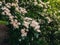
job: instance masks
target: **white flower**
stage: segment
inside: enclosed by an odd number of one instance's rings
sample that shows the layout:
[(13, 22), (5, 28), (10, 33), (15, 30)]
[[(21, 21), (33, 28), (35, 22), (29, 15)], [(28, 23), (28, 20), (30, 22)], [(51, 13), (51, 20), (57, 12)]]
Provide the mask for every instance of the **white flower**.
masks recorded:
[(35, 3), (37, 0), (34, 0)]
[(47, 4), (46, 6), (45, 4), (45, 8), (48, 8)]
[(19, 21), (15, 19), (14, 21), (17, 23)]
[(8, 12), (9, 12), (11, 11), (7, 8), (7, 9), (4, 10)]
[(14, 22), (12, 23), (14, 28), (19, 28), (19, 26), (15, 23)]
[(49, 21), (48, 22), (49, 24), (52, 20), (48, 17), (45, 18)]
[(12, 19), (8, 19), (12, 22), (15, 20)]
[(45, 12), (48, 10), (46, 9), (42, 10)]
[(7, 9), (7, 8), (5, 6), (0, 9), (5, 10)]
[(18, 3), (20, 1), (16, 0), (14, 0)]
[(38, 27), (37, 25), (34, 29), (36, 30), (40, 28), (39, 24)]
[(14, 9), (19, 12), (19, 8), (17, 7)]
[(59, 19), (60, 19), (60, 16), (56, 17)]
[(0, 8), (6, 12), (10, 12), (10, 11), (7, 7), (3, 6), (5, 7)]
[(25, 28), (23, 29), (21, 29), (21, 35), (22, 37), (27, 36), (27, 32), (25, 32)]
[(51, 3), (49, 2), (49, 1), (45, 3), (47, 4)]
[(27, 32), (30, 30), (26, 29)]
[(13, 25), (14, 28), (19, 28), (19, 27), (15, 22)]
[(18, 40), (21, 41), (21, 39)]
[(58, 12), (60, 13), (60, 9)]
[(20, 13), (24, 14), (27, 13), (26, 9), (21, 7), (18, 9), (20, 9)]
[(5, 15), (5, 12), (2, 12), (2, 15)]
[(17, 16), (14, 17), (17, 18)]
[(17, 23), (19, 23), (16, 19), (14, 20), (12, 19), (10, 23), (12, 24), (14, 28), (19, 28), (19, 24)]
[(36, 30), (38, 32), (42, 32), (40, 30)]
[(11, 6), (15, 6), (16, 8), (16, 4), (14, 3), (13, 2)]
[(0, 5), (1, 7), (2, 3), (0, 0)]
[(6, 14), (9, 16), (11, 16), (11, 13)]
[(60, 28), (57, 29), (60, 31)]
[(25, 32), (25, 28), (23, 29), (21, 29), (21, 33), (24, 34)]
[(13, 19), (15, 17), (11, 15), (11, 16), (8, 17), (11, 19)]
[(20, 35), (23, 37), (28, 35), (26, 34), (28, 33), (24, 33)]
[(34, 40), (33, 36), (31, 40), (33, 41)]
[(11, 8), (11, 3), (6, 3), (8, 4), (5, 4), (7, 8)]
[(39, 4), (35, 1), (34, 4), (35, 5)]
[(23, 19), (28, 22), (32, 20), (32, 18), (26, 17)]
[(38, 6), (43, 7), (43, 5), (42, 4), (38, 4)]
[(5, 11), (4, 12), (7, 16), (11, 16), (11, 14), (9, 12)]
[(19, 22), (16, 24), (21, 25), (21, 23)]
[(25, 21), (24, 21), (23, 25), (28, 28), (30, 23)]
[(33, 20), (30, 25), (30, 26), (35, 27), (36, 27), (39, 23), (34, 20)]
[(40, 0), (41, 5), (42, 4), (46, 4), (45, 3)]

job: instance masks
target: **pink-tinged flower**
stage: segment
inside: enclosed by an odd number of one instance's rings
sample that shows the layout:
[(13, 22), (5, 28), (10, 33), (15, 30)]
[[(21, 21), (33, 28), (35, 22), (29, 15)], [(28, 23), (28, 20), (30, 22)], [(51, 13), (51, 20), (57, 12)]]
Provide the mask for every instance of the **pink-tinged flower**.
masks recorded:
[(33, 20), (30, 25), (30, 26), (35, 27), (39, 25), (39, 23), (34, 20)]
[(19, 28), (20, 23), (16, 20), (14, 20), (12, 19), (10, 23), (12, 24), (14, 28)]
[(24, 21), (23, 25), (28, 28), (29, 28), (29, 24), (31, 23)]
[(4, 12), (7, 16), (11, 16), (11, 14), (9, 12), (5, 11)]
[(11, 19), (13, 19), (15, 17), (11, 15), (11, 16), (8, 17)]
[(25, 33), (25, 28), (23, 29), (21, 29), (21, 33)]
[(20, 9), (20, 13), (24, 14), (27, 13), (26, 9), (21, 7), (18, 9)]
[(27, 31), (26, 33), (25, 28), (21, 29), (21, 35), (22, 37), (27, 36)]
[(38, 27), (37, 25), (34, 29), (36, 30), (40, 28), (39, 24)]

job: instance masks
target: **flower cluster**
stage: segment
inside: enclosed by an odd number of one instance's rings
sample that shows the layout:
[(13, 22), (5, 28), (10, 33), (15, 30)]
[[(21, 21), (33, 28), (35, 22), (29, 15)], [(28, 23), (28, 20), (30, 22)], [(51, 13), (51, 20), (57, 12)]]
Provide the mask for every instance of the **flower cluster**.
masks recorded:
[(10, 10), (12, 6), (14, 6), (16, 11), (17, 11), (22, 14), (23, 14), (27, 13), (26, 9), (18, 6), (18, 0), (17, 3), (6, 3), (5, 6), (3, 6), (2, 7), (2, 3), (1, 1), (0, 4), (2, 10), (3, 10), (2, 15), (4, 15), (8, 16), (9, 20), (10, 20), (10, 24), (12, 24), (14, 28), (19, 28), (20, 22), (18, 22), (17, 18), (16, 20), (17, 16), (13, 15), (15, 16), (13, 16)]
[(25, 28), (24, 28), (22, 29), (21, 30), (21, 35), (22, 37), (27, 36), (27, 33)]
[(35, 29), (33, 30), (36, 30), (38, 32), (42, 32), (40, 31), (40, 27), (39, 23), (34, 20), (32, 20), (31, 24), (29, 25)]
[(32, 18), (25, 17), (24, 20), (23, 24), (26, 28), (30, 28), (29, 27), (30, 22), (31, 24)]
[[(0, 10), (3, 10), (1, 12), (3, 13), (0, 13), (2, 16), (6, 16), (7, 18), (8, 23), (9, 21), (9, 25), (15, 27), (11, 29), (15, 32), (12, 33), (14, 37), (14, 38), (18, 37), (17, 40), (19, 39), (19, 40), (21, 44), (21, 40), (23, 42), (22, 38), (26, 39), (25, 38), (29, 41), (29, 44), (32, 39), (32, 43), (33, 42), (36, 43), (34, 42), (36, 38), (37, 39), (40, 39), (39, 35), (40, 36), (41, 36), (42, 39), (45, 40), (47, 39), (47, 36), (49, 40), (48, 41), (50, 40), (50, 36), (49, 38), (48, 36), (52, 35), (50, 34), (54, 32), (53, 31), (57, 30), (57, 28), (58, 25), (56, 21), (58, 20), (56, 19), (60, 19), (60, 16), (56, 16), (60, 14), (60, 11), (57, 11), (59, 10), (51, 6), (54, 6), (54, 4), (50, 4), (50, 1), (44, 2), (41, 0), (36, 1), (38, 0), (32, 0), (34, 1), (30, 0), (29, 1), (27, 0), (22, 1), (24, 0), (14, 0), (14, 2), (8, 2), (4, 3), (0, 1)], [(59, 31), (60, 29), (60, 28), (58, 28)], [(7, 0), (3, 1), (5, 2)], [(59, 21), (58, 23), (60, 24)], [(31, 44), (34, 45), (35, 45), (35, 44)], [(55, 9), (57, 10), (54, 10)]]
[(31, 18), (25, 17), (24, 20), (23, 25), (27, 28), (29, 28), (30, 25), (33, 29), (34, 28), (35, 31), (40, 32), (42, 32), (40, 30), (40, 26), (38, 22)]
[(4, 12), (2, 12), (2, 14), (8, 16), (10, 21), (10, 24), (12, 24), (14, 28), (19, 28), (20, 22), (17, 21), (19, 20), (13, 19), (17, 17), (15, 16), (13, 16), (10, 12), (10, 10), (6, 7), (5, 6), (1, 8)]

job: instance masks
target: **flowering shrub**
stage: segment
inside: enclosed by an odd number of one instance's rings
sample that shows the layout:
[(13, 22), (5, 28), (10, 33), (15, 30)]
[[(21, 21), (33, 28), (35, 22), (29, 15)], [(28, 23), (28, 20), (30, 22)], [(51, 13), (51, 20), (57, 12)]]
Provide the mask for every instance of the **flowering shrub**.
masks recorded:
[(0, 20), (0, 24), (4, 24), (8, 26), (9, 30), (10, 38), (9, 39), (9, 43), (12, 45), (59, 45), (60, 43), (59, 44), (60, 40), (59, 36), (60, 37), (59, 35), (60, 33), (60, 22), (59, 24), (60, 20), (60, 15), (59, 17), (60, 11), (60, 7), (59, 9), (60, 2), (59, 4), (60, 1), (58, 0), (57, 1), (55, 0), (54, 1), (50, 0), (46, 1), (48, 0), (1, 0), (0, 3), (0, 18), (1, 16)]

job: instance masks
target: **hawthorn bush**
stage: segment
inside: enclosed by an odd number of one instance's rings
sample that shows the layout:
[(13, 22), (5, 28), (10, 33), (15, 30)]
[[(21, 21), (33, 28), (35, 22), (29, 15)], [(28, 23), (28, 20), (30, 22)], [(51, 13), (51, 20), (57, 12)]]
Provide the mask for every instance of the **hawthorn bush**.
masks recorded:
[(60, 45), (60, 1), (58, 0), (1, 0), (0, 3), (0, 24), (2, 24), (6, 25), (9, 29), (9, 37), (10, 35), (9, 41), (10, 45)]

